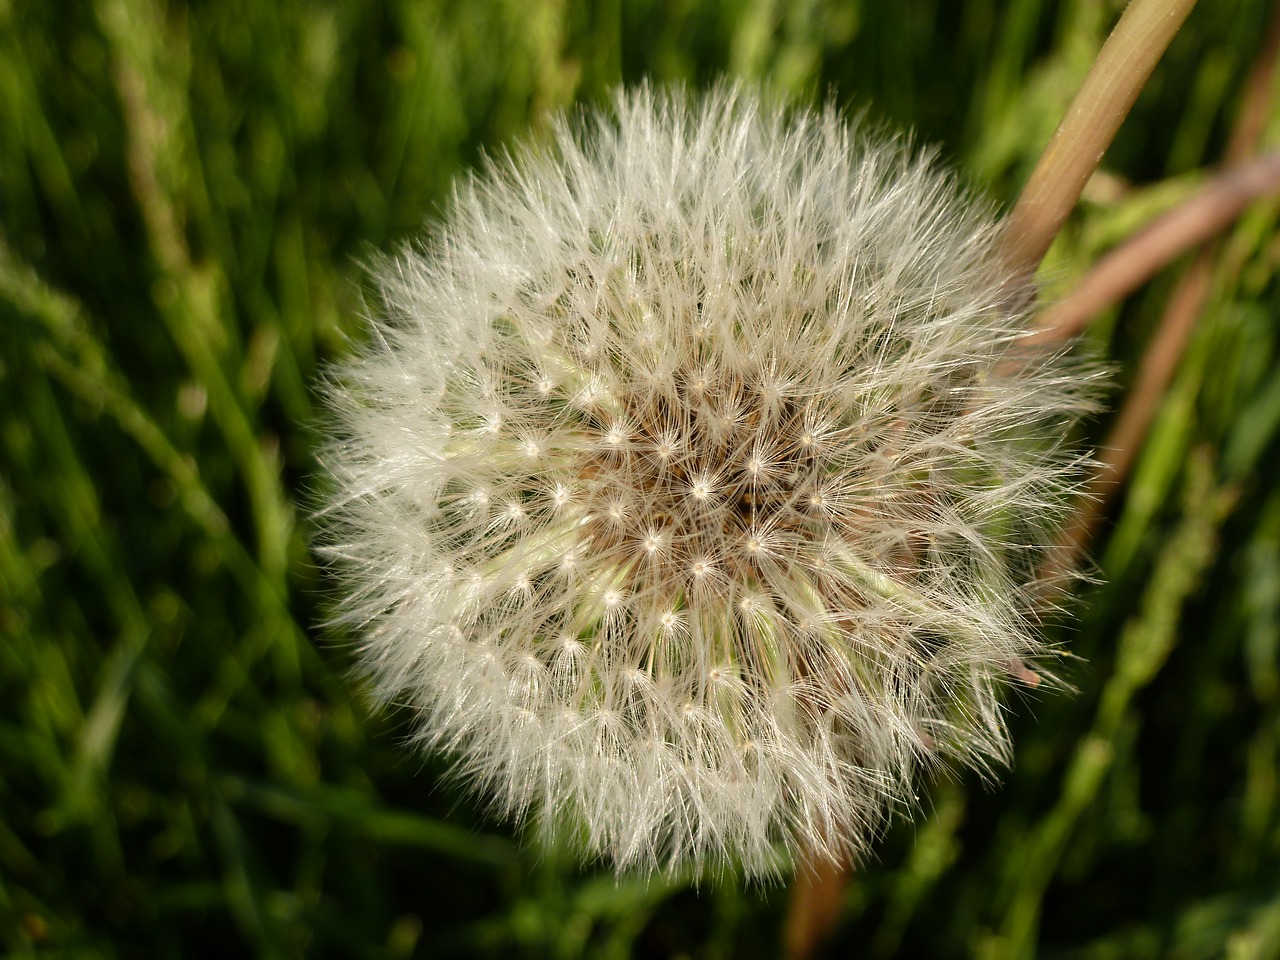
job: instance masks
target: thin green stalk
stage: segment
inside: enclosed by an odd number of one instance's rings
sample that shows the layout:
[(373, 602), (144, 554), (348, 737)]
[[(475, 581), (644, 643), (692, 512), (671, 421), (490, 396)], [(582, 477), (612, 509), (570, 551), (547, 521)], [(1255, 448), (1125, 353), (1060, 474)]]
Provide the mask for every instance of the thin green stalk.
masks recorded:
[[(197, 170), (185, 89), (190, 51), (169, 52), (172, 39), (164, 33), (164, 19), (154, 4), (140, 0), (98, 0), (95, 11), (111, 52), (114, 78), (125, 121), (125, 144), (131, 184), (146, 227), (148, 245), (160, 274), (153, 289), (158, 312), (188, 366), (207, 393), (212, 414), (243, 476), (256, 528), (258, 564), (268, 581), (258, 600), (267, 610), (276, 605), (276, 598), (287, 593), (288, 546), (294, 530), (294, 514), (281, 484), (279, 456), (257, 436), (247, 400), (239, 392), (223, 361), (229, 325), (221, 317), (228, 308), (224, 277), (216, 265), (195, 262), (184, 237), (179, 170)], [(280, 669), (287, 675), (297, 675), (300, 655), (297, 644), (275, 644)], [(165, 54), (178, 65), (175, 78), (164, 74)], [(290, 621), (282, 619), (280, 635), (293, 637)]]
[(1018, 855), (1021, 863), (998, 938), (989, 945), (988, 960), (1020, 960), (1033, 956), (1045, 896), (1083, 816), (1095, 802), (1116, 758), (1113, 747), (1126, 720), (1134, 716), (1134, 699), (1161, 671), (1179, 638), (1179, 612), (1189, 596), (1195, 591), (1215, 557), (1219, 531), (1239, 496), (1234, 487), (1215, 488), (1210, 461), (1204, 452), (1191, 460), (1181, 523), (1164, 548), (1143, 596), (1140, 614), (1125, 625), (1117, 645), (1114, 671), (1103, 690), (1090, 732), (1081, 738), (1063, 776), (1061, 793), (1055, 806), (1041, 820)]

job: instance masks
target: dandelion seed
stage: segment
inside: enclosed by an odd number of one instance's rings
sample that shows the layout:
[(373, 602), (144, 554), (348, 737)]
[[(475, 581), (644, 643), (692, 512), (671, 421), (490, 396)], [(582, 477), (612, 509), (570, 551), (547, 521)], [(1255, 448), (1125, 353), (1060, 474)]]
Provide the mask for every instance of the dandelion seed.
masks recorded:
[(715, 486), (714, 480), (709, 474), (704, 472), (695, 477), (693, 481), (689, 484), (689, 490), (694, 499), (700, 501), (706, 501), (710, 499)]
[(556, 483), (553, 488), (552, 495), (552, 501), (557, 508), (562, 508), (568, 505), (572, 499), (572, 494), (570, 489), (563, 483)]
[(1009, 756), (1000, 692), (1012, 681), (1040, 682), (1046, 651), (1026, 611), (1083, 462), (1062, 438), (1063, 425), (1091, 408), (1092, 389), (1062, 353), (1027, 343), (1026, 298), (1000, 266), (997, 222), (945, 173), (897, 142), (847, 126), (836, 114), (780, 109), (734, 89), (699, 97), (643, 91), (620, 95), (611, 111), (559, 122), (550, 148), (520, 151), (461, 187), (433, 245), (408, 251), (379, 271), (384, 307), (379, 337), (331, 377), (333, 492), (326, 547), (347, 594), (338, 621), (360, 632), (363, 659), (382, 700), (408, 704), (419, 716), (422, 745), (452, 752), (462, 775), (507, 814), (577, 838), (586, 854), (644, 871), (731, 864), (754, 876), (778, 872), (796, 855), (861, 856), (891, 812), (912, 807), (921, 768), (955, 760), (986, 770)]

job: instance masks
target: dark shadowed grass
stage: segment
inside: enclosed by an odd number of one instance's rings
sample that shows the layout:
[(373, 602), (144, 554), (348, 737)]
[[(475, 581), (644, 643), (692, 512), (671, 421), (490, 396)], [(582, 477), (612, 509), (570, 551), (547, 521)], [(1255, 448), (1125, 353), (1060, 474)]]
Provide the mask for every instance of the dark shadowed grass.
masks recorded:
[[(704, 85), (727, 70), (809, 101), (823, 97), (916, 131), (1004, 204), (1014, 197), (1121, 5), (1091, 0), (536, 2), (160, 2), (156, 0), (10, 0), (0, 6), (0, 947), (13, 956), (775, 956), (787, 892), (673, 878), (648, 884), (576, 868), (485, 817), (446, 776), (448, 762), (404, 750), (405, 717), (371, 716), (341, 641), (318, 630), (332, 588), (309, 554), (319, 369), (361, 335), (362, 259), (420, 232), (462, 170), (543, 123), (547, 111), (644, 78)], [(999, 787), (962, 779), (933, 786), (917, 823), (898, 825), (849, 886), (833, 954), (1000, 958), (1280, 958), (1280, 256), (1274, 203), (1249, 211), (1220, 245), (1203, 319), (1094, 554), (1101, 583), (1079, 588), (1058, 631), (1076, 657), (1062, 666), (1077, 695), (1031, 695), (1015, 702), (1016, 766)], [(1203, 0), (1152, 81), (1049, 260), (1050, 285), (1065, 289), (1098, 255), (1193, 189), (1199, 168), (1219, 162), (1271, 10), (1267, 0)], [(1087, 340), (1117, 364), (1119, 404), (1184, 265), (1176, 265), (1092, 327)], [(1276, 149), (1280, 118), (1272, 111), (1262, 143)]]

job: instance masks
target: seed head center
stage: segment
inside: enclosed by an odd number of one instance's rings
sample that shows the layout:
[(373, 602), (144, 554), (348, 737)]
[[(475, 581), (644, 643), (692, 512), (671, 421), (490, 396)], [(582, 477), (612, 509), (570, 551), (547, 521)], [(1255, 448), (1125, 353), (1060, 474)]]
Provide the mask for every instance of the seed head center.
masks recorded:
[(763, 564), (774, 555), (776, 545), (820, 543), (832, 519), (813, 509), (824, 502), (819, 492), (825, 467), (809, 426), (815, 418), (815, 401), (798, 401), (780, 392), (776, 384), (702, 367), (696, 372), (673, 378), (684, 387), (664, 394), (638, 382), (634, 390), (615, 390), (619, 409), (597, 422), (597, 440), (586, 444), (590, 459), (581, 471), (589, 490), (588, 551), (611, 553), (631, 570), (642, 559), (650, 571), (665, 570), (671, 581), (662, 585), (671, 595), (724, 577), (741, 585), (760, 584)]

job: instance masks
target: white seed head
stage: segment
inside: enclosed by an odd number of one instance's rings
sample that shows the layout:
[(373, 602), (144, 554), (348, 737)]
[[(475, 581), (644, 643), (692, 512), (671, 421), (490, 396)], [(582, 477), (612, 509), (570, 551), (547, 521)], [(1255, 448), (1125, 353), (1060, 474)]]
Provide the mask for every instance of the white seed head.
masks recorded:
[(1084, 462), (1062, 438), (1094, 393), (1069, 358), (1028, 342), (1027, 291), (1002, 270), (991, 213), (901, 143), (852, 128), (835, 115), (777, 108), (737, 89), (699, 97), (641, 91), (619, 95), (612, 110), (559, 121), (549, 147), (518, 152), (462, 185), (433, 242), (381, 266), (382, 319), (369, 346), (330, 377), (336, 435), (326, 458), (337, 483), (324, 517), (328, 552), (345, 586), (341, 622), (360, 632), (360, 651), (380, 697), (417, 711), (423, 745), (452, 751), (463, 775), (508, 813), (576, 838), (587, 853), (643, 870), (734, 864), (753, 876), (777, 872), (794, 856), (861, 856), (892, 811), (912, 809), (920, 770), (952, 759), (986, 769), (1008, 757), (1001, 692), (1046, 654), (1029, 618), (1032, 591)]

